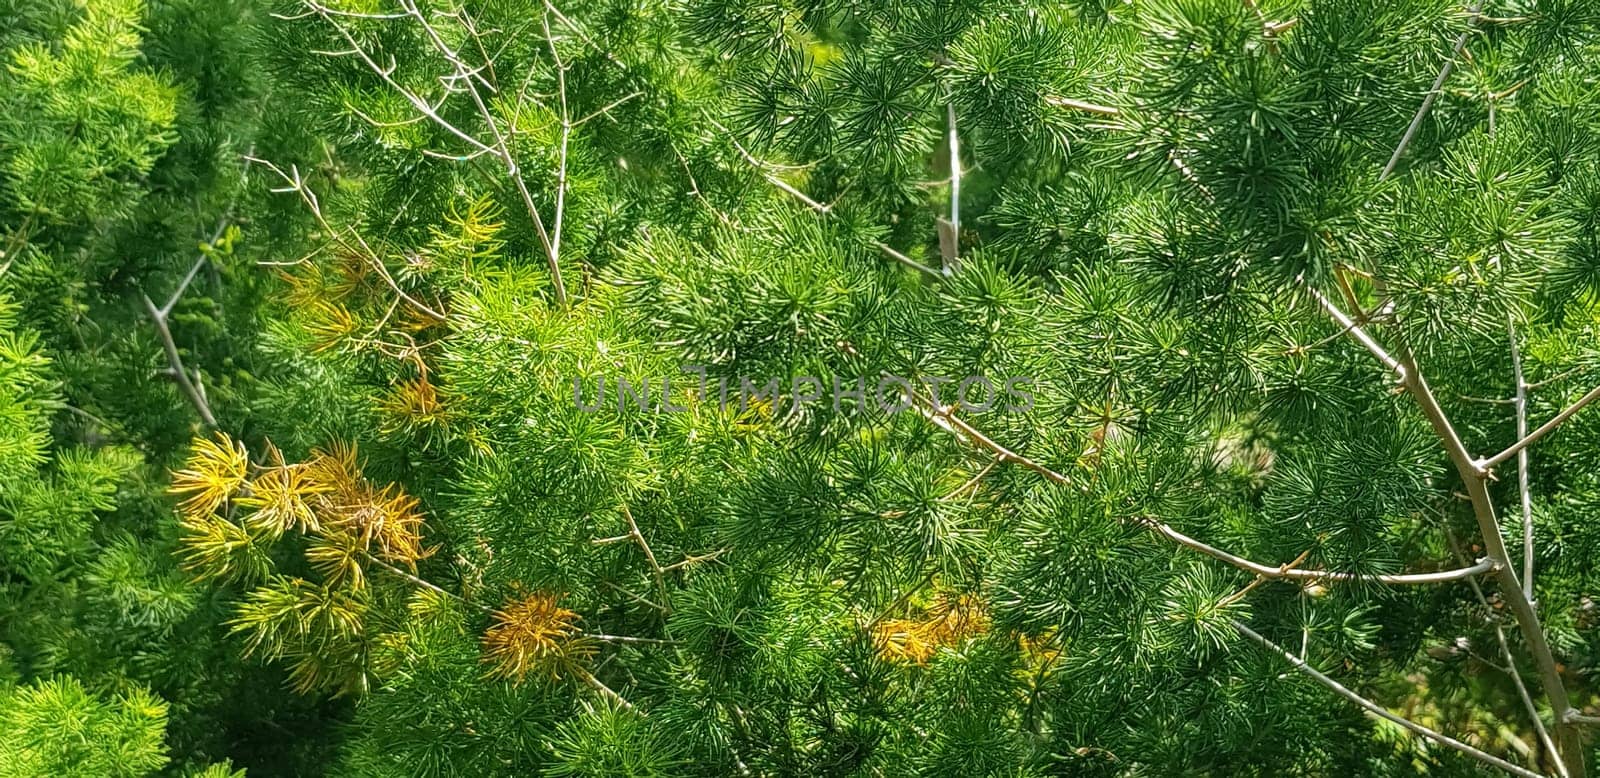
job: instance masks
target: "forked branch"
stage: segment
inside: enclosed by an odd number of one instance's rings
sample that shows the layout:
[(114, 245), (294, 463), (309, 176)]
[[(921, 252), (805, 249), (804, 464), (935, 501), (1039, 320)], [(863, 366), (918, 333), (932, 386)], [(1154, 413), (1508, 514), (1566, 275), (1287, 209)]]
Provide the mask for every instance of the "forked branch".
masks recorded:
[(217, 427), (217, 422), (206, 398), (200, 389), (196, 379), (191, 379), (182, 360), (169, 327), (167, 317), (169, 309), (158, 308), (147, 294), (140, 296), (147, 314), (154, 324), (161, 342), (173, 378), (207, 427)]
[(346, 251), (362, 259), (376, 271), (385, 284), (403, 300), (424, 315), (438, 322), (447, 321), (445, 315), (417, 299), (403, 289), (393, 277), (377, 252), (354, 227), (347, 230), (338, 230), (326, 219), (318, 197), (305, 181), (297, 166), (291, 165), (287, 172), (274, 163), (255, 157), (245, 157), (247, 161), (261, 165), (281, 178), (286, 185), (270, 190), (276, 193), (296, 193), (309, 209), (319, 227)]
[[(401, 0), (402, 14), (397, 18), (411, 18), (419, 24), (432, 45), (450, 64), (454, 72), (441, 78), (448, 91), (463, 91), (468, 94), (477, 112), (492, 135), (492, 139), (486, 142), (444, 118), (436, 106), (394, 79), (396, 64), (381, 65), (362, 46), (351, 31), (338, 21), (341, 14), (313, 0), (305, 0), (308, 8), (336, 30), (349, 46), (350, 50), (334, 54), (354, 55), (387, 85), (403, 97), (419, 114), (472, 147), (472, 156), (483, 154), (493, 157), (501, 163), (528, 212), (551, 273), (553, 292), (558, 304), (565, 307), (569, 302), (559, 265), (559, 244), (552, 241), (544, 220), (521, 174), (521, 168), (511, 150), (506, 137), (478, 88), (483, 79), (480, 69), (469, 65), (447, 44), (429, 19), (412, 0)], [(396, 16), (385, 15), (379, 18), (391, 19)]]
[[(1443, 445), (1466, 489), (1487, 557), (1493, 562), (1500, 593), (1518, 625), (1529, 653), (1540, 671), (1541, 683), (1555, 715), (1558, 755), (1571, 775), (1580, 778), (1585, 774), (1581, 740), (1567, 718), (1571, 705), (1559, 667), (1536, 612), (1510, 561), (1487, 485), (1488, 474), (1493, 462), (1502, 461), (1561, 423), (1594, 398), (1588, 396), (1512, 448), (1490, 460), (1478, 460), (1470, 454), (1422, 373), (1403, 335), (1396, 331), (1394, 355), (1403, 378), (1402, 385), (1416, 402)], [(1358, 330), (1347, 327), (1350, 319), (1324, 298), (1319, 298), (1332, 317), (1356, 337)], [(1375, 350), (1380, 359), (1386, 352)], [(1589, 394), (1600, 396), (1600, 388)]]
[(1337, 681), (1312, 667), (1303, 660), (1235, 619), (1231, 624), (1239, 633), (1288, 661), (1295, 669), (1322, 684), (1340, 696), (1362, 708), (1372, 715), (1391, 722), (1409, 731), (1462, 753), (1483, 763), (1525, 778), (1544, 778), (1540, 774), (1483, 751), (1468, 744), (1393, 713), (1344, 686)]
[[(198, 370), (192, 379), (183, 362), (169, 326), (169, 317), (199, 272), (211, 258), (203, 251), (194, 261), (177, 287), (159, 308), (148, 295), (142, 295), (141, 299), (147, 315), (154, 324), (173, 378), (188, 401), (195, 409), (207, 427), (217, 427), (217, 422), (199, 380)], [(215, 244), (222, 236), (230, 219), (226, 216), (218, 223), (207, 244)]]

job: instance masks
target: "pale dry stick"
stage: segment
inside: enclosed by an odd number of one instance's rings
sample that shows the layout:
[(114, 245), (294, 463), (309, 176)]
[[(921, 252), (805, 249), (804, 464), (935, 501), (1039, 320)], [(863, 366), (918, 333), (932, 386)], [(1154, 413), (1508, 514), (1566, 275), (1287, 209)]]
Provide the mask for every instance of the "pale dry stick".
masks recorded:
[[(494, 67), (494, 62), (498, 55), (504, 51), (503, 47), (495, 56), (491, 56), (483, 44), (482, 35), (473, 21), (464, 8), (458, 8), (447, 14), (438, 11), (434, 13), (446, 15), (456, 19), (472, 40), (477, 48), (480, 57), (488, 74), (488, 78), (485, 83), (490, 86), (492, 91), (498, 92), (498, 77)], [(497, 29), (491, 29), (490, 32), (501, 32)], [(509, 39), (514, 36), (507, 36), (509, 46)]]
[(602, 115), (608, 116), (612, 110), (645, 94), (641, 91), (636, 91), (612, 101), (606, 105), (594, 110), (575, 121), (571, 123), (572, 128), (577, 128)]
[(1332, 678), (1310, 666), (1307, 662), (1251, 629), (1240, 621), (1234, 620), (1232, 624), (1236, 631), (1260, 645), (1281, 656), (1297, 670), (1322, 684), (1340, 696), (1362, 708), (1371, 714), (1395, 724), (1413, 733), (1460, 752), (1481, 762), (1525, 778), (1546, 778), (1541, 775), (1463, 742), (1393, 713), (1344, 686)]
[[(347, 52), (328, 52), (335, 55), (355, 55), (376, 75), (411, 104), (417, 110), (438, 126), (477, 149), (495, 153), (492, 148), (442, 117), (435, 108), (417, 94), (398, 83), (393, 76), (396, 65), (392, 64), (387, 68), (380, 65), (371, 57), (347, 29), (335, 21), (336, 14), (334, 10), (311, 0), (305, 0), (309, 8), (337, 31), (351, 47)], [(410, 15), (409, 8), (406, 15)]]
[(958, 498), (978, 485), (987, 474), (1004, 461), (1002, 458), (996, 457), (959, 487), (938, 499), (942, 502), (953, 500)]
[(620, 60), (610, 51), (602, 47), (577, 24), (563, 13), (548, 0), (543, 3), (545, 9), (572, 32), (612, 63), (626, 70), (628, 66)]
[(1322, 309), (1340, 324), (1343, 332), (1348, 334), (1375, 356), (1387, 367), (1396, 373), (1402, 382), (1406, 379), (1406, 371), (1402, 364), (1365, 331), (1354, 319), (1347, 315), (1319, 291), (1307, 284), (1305, 287)]
[(1394, 574), (1362, 574), (1268, 566), (1243, 558), (1190, 537), (1155, 519), (1143, 518), (1135, 520), (1154, 532), (1180, 545), (1205, 554), (1237, 568), (1270, 579), (1353, 582), (1364, 581), (1392, 585), (1429, 585), (1467, 579), (1493, 571), (1496, 563), (1485, 557), (1472, 565), (1459, 568), (1426, 573)]
[[(1220, 611), (1240, 601), (1260, 585), (1270, 579), (1265, 575), (1257, 575), (1243, 588), (1219, 600), (1216, 605), (1216, 609)], [(1279, 573), (1285, 572), (1304, 562), (1312, 550), (1308, 548), (1293, 560), (1280, 566)]]
[(720, 125), (715, 125), (726, 134), (730, 142), (744, 160), (757, 169), (768, 183), (800, 201), (813, 211), (825, 215), (831, 213), (831, 206), (817, 201), (770, 172), (767, 164), (756, 158), (750, 153)]
[(1061, 96), (1049, 96), (1045, 98), (1046, 104), (1059, 107), (1063, 107), (1084, 112), (1107, 116), (1115, 116), (1121, 113), (1119, 108)]
[(949, 274), (954, 272), (958, 266), (960, 251), (960, 230), (961, 226), (960, 209), (961, 180), (962, 176), (960, 152), (960, 145), (955, 107), (953, 101), (946, 104), (948, 130), (947, 137), (950, 173), (950, 216), (947, 224), (941, 224), (941, 251), (944, 261), (944, 273)]
[(930, 266), (921, 263), (881, 241), (873, 240), (873, 245), (886, 255), (903, 265), (926, 275), (937, 277), (943, 277), (943, 272)]
[[(559, 306), (566, 307), (569, 300), (559, 265), (558, 247), (554, 245), (541, 214), (521, 173), (520, 165), (511, 151), (506, 137), (475, 84), (468, 78), (464, 90), (470, 97), (478, 113), (493, 136), (492, 154), (502, 163), (534, 225), (536, 235), (545, 254), (551, 276), (553, 292)], [(457, 69), (457, 76), (473, 71), (446, 42), (412, 0), (402, 0), (401, 7), (419, 23), (435, 49)], [(348, 33), (341, 30), (344, 35), (354, 43)]]
[(0, 277), (4, 276), (12, 266), (19, 252), (27, 246), (28, 237), (35, 216), (31, 211), (16, 229), (9, 235), (4, 249), (0, 251), (0, 259), (4, 259), (4, 263), (0, 265)]
[[(1526, 383), (1526, 391), (1533, 392), (1564, 380), (1583, 371), (1578, 368), (1573, 368), (1551, 377), (1540, 381)], [(1515, 405), (1517, 401), (1516, 397), (1506, 398), (1487, 398), (1461, 394), (1457, 394), (1458, 398), (1464, 401), (1486, 404)]]
[(639, 528), (627, 504), (623, 503), (620, 508), (629, 526), (629, 535), (641, 548), (651, 569), (652, 573), (662, 604), (670, 612), (671, 605), (663, 569), (659, 564), (651, 548)]
[(1269, 22), (1256, 0), (1243, 0), (1245, 6), (1252, 11), (1257, 18), (1263, 30), (1264, 36), (1268, 28)]
[[(675, 145), (669, 144), (675, 156), (689, 181), (690, 187), (689, 195), (706, 208), (725, 226), (734, 227), (734, 220), (711, 204), (699, 186), (697, 181), (690, 168), (687, 160)], [(616, 285), (620, 283), (613, 279), (608, 279), (608, 283)]]
[(550, 29), (548, 13), (541, 20), (548, 48), (555, 66), (557, 77), (561, 127), (558, 158), (557, 194), (551, 242), (553, 253), (558, 256), (561, 248), (566, 193), (568, 188), (568, 155), (570, 135), (573, 126), (570, 115), (566, 84), (566, 67), (560, 57), (555, 44), (555, 39)]
[[(206, 253), (201, 252), (196, 259), (176, 289), (159, 310), (163, 317), (167, 316), (175, 307), (200, 270), (210, 259)], [(231, 207), (230, 212), (221, 219), (207, 241), (207, 245), (213, 245), (221, 239), (231, 218)]]
[[(827, 215), (831, 210), (830, 206), (820, 203), (768, 171), (767, 164), (757, 159), (742, 147), (723, 126), (713, 120), (712, 124), (724, 133), (745, 161), (755, 167), (768, 183), (795, 198), (817, 213)], [(945, 274), (940, 270), (921, 263), (881, 241), (873, 240), (872, 245), (883, 253), (903, 265), (935, 278), (943, 278)]]
[[(168, 323), (169, 316), (197, 275), (209, 258), (205, 253), (201, 252), (169, 298), (159, 307), (146, 295), (141, 295), (146, 312), (154, 324), (174, 379), (183, 393), (208, 427), (217, 427), (217, 422), (198, 379), (199, 373), (197, 369), (195, 379), (191, 379), (183, 363)], [(226, 229), (231, 216), (224, 216), (217, 225), (207, 243), (214, 244), (220, 239)]]
[[(1523, 564), (1521, 573), (1524, 595), (1532, 604), (1535, 600), (1533, 580), (1534, 564), (1534, 531), (1532, 515), (1528, 450), (1524, 448), (1517, 453), (1518, 477), (1522, 527), (1523, 551)], [(1528, 392), (1522, 364), (1521, 353), (1514, 321), (1508, 312), (1507, 327), (1515, 384), (1515, 401), (1516, 433), (1519, 440), (1528, 436), (1527, 408)]]
[[(933, 277), (942, 278), (945, 274), (940, 270), (921, 263), (881, 241), (873, 240), (873, 245), (887, 256), (908, 267)], [(828, 215), (831, 210), (830, 206), (818, 202), (794, 187), (762, 169), (762, 175), (771, 184), (800, 201), (819, 214)], [(764, 167), (762, 163), (747, 152), (735, 141), (729, 138), (735, 147), (746, 160), (760, 169)]]
[[(1502, 657), (1505, 662), (1504, 672), (1510, 677), (1527, 712), (1540, 742), (1550, 755), (1561, 776), (1566, 778), (1569, 774), (1566, 766), (1559, 757), (1560, 753), (1539, 714), (1537, 707), (1518, 669), (1502, 624), (1477, 581), (1468, 579), (1476, 598), (1484, 608), (1494, 629)], [(1465, 558), (1454, 535), (1446, 528), (1447, 536), (1453, 556), (1460, 562), (1464, 562)]]
[(1463, 401), (1483, 404), (1504, 405), (1515, 405), (1518, 401), (1514, 398), (1506, 398), (1502, 399), (1492, 398), (1487, 398), (1469, 395), (1458, 394), (1457, 398)]
[(1600, 387), (1596, 387), (1543, 425), (1519, 439), (1516, 443), (1492, 457), (1477, 462), (1476, 466), (1485, 473), (1507, 460), (1554, 430), (1588, 405), (1600, 398)]
[(606, 685), (588, 671), (579, 667), (572, 667), (572, 671), (591, 688), (610, 699), (624, 709), (642, 717), (647, 715), (639, 710), (619, 694)]
[[(1344, 338), (1349, 332), (1349, 328), (1343, 328), (1310, 344), (1302, 345), (1296, 344), (1285, 351), (1285, 355), (1303, 355), (1328, 344)], [(1359, 323), (1352, 320), (1352, 326)]]
[(658, 645), (678, 645), (677, 641), (672, 640), (613, 635), (593, 632), (578, 633), (583, 637), (604, 642), (631, 644)]
[(602, 581), (602, 584), (619, 592), (633, 601), (667, 614), (668, 610), (664, 607), (638, 595), (616, 584), (609, 581)]
[(394, 575), (403, 579), (412, 584), (486, 613), (494, 613), (495, 609), (489, 606), (471, 601), (456, 593), (445, 589), (399, 567), (383, 560), (365, 550), (359, 551), (367, 561)]
[[(297, 166), (291, 165), (288, 173), (273, 162), (247, 155), (246, 160), (264, 166), (285, 181), (287, 186), (269, 189), (275, 193), (296, 193), (308, 207), (319, 226), (335, 242), (348, 251), (366, 260), (390, 289), (421, 313), (438, 322), (448, 321), (446, 316), (412, 296), (399, 286), (378, 254), (358, 231), (353, 228), (343, 231), (335, 229), (327, 220), (320, 206), (320, 200), (305, 182)], [(356, 243), (352, 244), (344, 236), (347, 232)]]
[[(1483, 559), (1471, 567), (1427, 573), (1401, 574), (1359, 574), (1333, 571), (1309, 570), (1261, 564), (1215, 547), (1184, 534), (1161, 521), (1148, 517), (1137, 517), (1130, 520), (1173, 543), (1211, 557), (1241, 570), (1273, 579), (1352, 582), (1363, 581), (1394, 585), (1419, 585), (1443, 583), (1489, 572), (1496, 568), (1492, 560)], [(920, 410), (939, 426), (993, 454), (1002, 461), (1020, 465), (1059, 485), (1071, 484), (1068, 477), (1002, 445), (953, 414), (952, 408), (938, 406), (913, 392), (912, 396)]]
[[(429, 581), (381, 559), (362, 549), (361, 554), (367, 561), (408, 582), (483, 612), (492, 614), (497, 611), (493, 607), (471, 601), (460, 595), (443, 588)], [(676, 645), (675, 641), (659, 639), (615, 635), (586, 631), (577, 633), (579, 636), (604, 642), (658, 645)]]
[(953, 414), (953, 408), (936, 404), (913, 393), (920, 411), (937, 425), (961, 437), (965, 437), (1005, 462), (1017, 464), (1038, 474), (1048, 480), (1059, 485), (1068, 485), (1072, 481), (1066, 476), (1002, 445)]
[(1528, 383), (1527, 387), (1529, 391), (1536, 391), (1550, 385), (1564, 381), (1581, 372), (1582, 368), (1571, 368), (1556, 375), (1542, 380)]
[[(486, 31), (479, 31), (475, 23), (465, 9), (459, 7), (448, 13), (435, 10), (435, 15), (447, 15), (458, 19), (469, 35), (473, 37), (483, 59), (488, 64), (491, 78), (498, 84), (497, 77), (494, 73), (493, 62), (497, 61), (533, 24), (531, 17), (509, 32), (496, 27)], [(482, 36), (486, 32), (502, 33), (503, 41), (492, 55), (483, 46)]]
[[(1391, 175), (1415, 137), (1421, 125), (1429, 114), (1442, 90), (1473, 31), (1473, 26), (1469, 22), (1469, 27), (1458, 36), (1451, 53), (1439, 72), (1433, 84), (1387, 163), (1380, 174), (1379, 181), (1385, 180)], [(1471, 7), (1468, 12), (1475, 24), (1483, 4), (1482, 0), (1478, 0)]]
[[(379, 65), (360, 45), (349, 31), (334, 21), (331, 10), (317, 3), (307, 0), (308, 6), (334, 28), (352, 46), (348, 52), (329, 52), (335, 55), (355, 54), (389, 86), (400, 94), (420, 113), (448, 132), (465, 141), (476, 150), (469, 156), (436, 155), (463, 161), (484, 154), (494, 156), (507, 166), (508, 172), (534, 219), (537, 233), (548, 255), (550, 247), (543, 223), (499, 131), (491, 117), (488, 122), (498, 138), (494, 146), (485, 143), (443, 118), (435, 107), (398, 83), (393, 77), (395, 67), (392, 63), (388, 68)], [(474, 72), (450, 51), (413, 3), (405, 2), (406, 13), (396, 18), (412, 17), (420, 20), (435, 44), (457, 68), (457, 78)], [(549, 256), (557, 302), (566, 305), (565, 289), (553, 256)], [(483, 115), (489, 115), (475, 86), (468, 79), (465, 91), (471, 94)]]
[(167, 322), (166, 313), (156, 307), (148, 295), (140, 295), (146, 311), (154, 324), (160, 339), (174, 379), (190, 403), (196, 410), (207, 427), (217, 427), (217, 422), (204, 395), (187, 373)]
[(701, 563), (716, 560), (725, 554), (729, 549), (723, 548), (715, 551), (704, 554), (696, 555), (686, 555), (684, 559), (678, 562), (661, 567), (661, 571), (664, 573)]

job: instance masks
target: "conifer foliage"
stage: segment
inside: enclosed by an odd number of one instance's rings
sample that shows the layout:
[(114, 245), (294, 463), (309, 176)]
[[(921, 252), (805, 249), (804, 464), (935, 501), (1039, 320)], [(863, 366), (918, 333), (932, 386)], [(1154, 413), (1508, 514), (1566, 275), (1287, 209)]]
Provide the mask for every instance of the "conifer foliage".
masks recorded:
[(761, 776), (1334, 775), (1584, 776), (1598, 769), (1600, 551), (1600, 313), (1600, 10), (1586, 0), (588, 0), (0, 0), (0, 760), (0, 774)]

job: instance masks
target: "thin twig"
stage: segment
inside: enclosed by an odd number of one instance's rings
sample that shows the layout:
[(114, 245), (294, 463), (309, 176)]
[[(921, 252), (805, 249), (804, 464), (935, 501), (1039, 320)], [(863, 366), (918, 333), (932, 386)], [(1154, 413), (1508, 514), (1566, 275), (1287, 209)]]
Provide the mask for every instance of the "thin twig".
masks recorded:
[(1120, 110), (1114, 107), (1061, 96), (1050, 96), (1045, 98), (1046, 104), (1059, 107), (1064, 107), (1084, 112), (1110, 116), (1120, 115)]
[(954, 103), (947, 102), (946, 107), (948, 130), (948, 138), (947, 142), (949, 155), (950, 185), (948, 239), (941, 241), (945, 273), (954, 273), (959, 263), (961, 219), (960, 212), (961, 182), (962, 176), (959, 135)]
[[(491, 151), (502, 163), (535, 227), (535, 232), (544, 251), (551, 276), (553, 291), (559, 306), (568, 306), (568, 298), (559, 265), (559, 247), (553, 243), (540, 212), (521, 173), (521, 167), (510, 149), (507, 138), (474, 83), (467, 78), (465, 90), (493, 137)], [(456, 69), (459, 76), (473, 71), (445, 42), (438, 32), (420, 11), (413, 0), (402, 0), (402, 7), (418, 21), (432, 44)]]
[(643, 91), (635, 91), (587, 114), (570, 124), (573, 128), (578, 127), (599, 116), (605, 115), (609, 115), (610, 111), (626, 103), (643, 95)]
[[(1241, 600), (1265, 581), (1269, 580), (1268, 576), (1258, 574), (1242, 589), (1219, 600), (1216, 607), (1220, 611)], [(1292, 561), (1282, 565), (1279, 569), (1280, 573), (1286, 572), (1304, 562), (1312, 550), (1308, 548)]]
[(489, 606), (471, 601), (460, 595), (445, 589), (401, 568), (381, 559), (367, 551), (361, 549), (360, 553), (367, 561), (413, 584), (429, 590), (468, 606), (476, 608), (486, 613), (493, 613), (495, 609)]
[[(159, 309), (163, 317), (168, 316), (176, 306), (198, 273), (210, 258), (205, 252), (200, 252), (178, 286), (165, 302)], [(222, 237), (231, 218), (231, 207), (230, 212), (221, 219), (207, 241), (207, 245), (213, 245)]]
[[(812, 210), (820, 214), (828, 214), (831, 210), (831, 206), (817, 201), (770, 172), (767, 164), (758, 159), (748, 152), (732, 135), (728, 133), (728, 138), (731, 144), (745, 161), (756, 168), (769, 183), (793, 197), (799, 200)], [(726, 129), (719, 126), (726, 134)]]
[[(335, 228), (328, 222), (321, 208), (319, 199), (306, 183), (297, 166), (291, 165), (288, 173), (270, 161), (246, 155), (245, 160), (264, 166), (282, 179), (287, 185), (270, 191), (286, 193), (293, 192), (300, 196), (321, 228), (334, 242), (347, 251), (365, 260), (378, 274), (385, 284), (403, 300), (424, 315), (436, 321), (443, 322), (448, 319), (445, 315), (417, 299), (400, 287), (379, 255), (358, 231), (353, 228), (342, 231)], [(346, 233), (354, 240), (353, 244), (344, 237)]]
[(641, 716), (645, 715), (619, 694), (610, 688), (588, 671), (581, 668), (573, 668), (574, 673), (587, 685), (604, 696), (610, 699), (629, 712), (636, 713)]
[(1307, 284), (1305, 287), (1318, 304), (1342, 327), (1342, 331), (1348, 333), (1389, 368), (1396, 373), (1401, 380), (1405, 380), (1405, 369), (1398, 360), (1379, 344), (1352, 318), (1341, 310), (1319, 291)]
[(548, 13), (541, 19), (549, 51), (555, 66), (557, 78), (561, 128), (558, 155), (557, 195), (551, 235), (551, 252), (554, 257), (559, 258), (561, 246), (568, 178), (569, 141), (573, 125), (568, 105), (566, 78), (566, 67), (560, 57), (555, 44), (555, 39), (550, 29)]
[(1468, 11), (1471, 17), (1468, 28), (1459, 35), (1455, 43), (1450, 56), (1443, 65), (1434, 82), (1379, 177), (1380, 182), (1385, 180), (1391, 175), (1415, 137), (1420, 127), (1433, 107), (1473, 31), (1473, 25), (1484, 2), (1477, 0)]
[(670, 612), (670, 597), (666, 586), (663, 569), (658, 562), (650, 546), (644, 537), (627, 504), (623, 503), (620, 508), (629, 526), (629, 534), (641, 548), (651, 569), (662, 605)]
[(920, 410), (934, 423), (970, 440), (978, 446), (990, 452), (1005, 462), (1017, 464), (1042, 476), (1051, 482), (1062, 485), (1069, 484), (1071, 480), (1066, 476), (1002, 445), (953, 414), (953, 407), (940, 406), (926, 398), (913, 394)]
[(4, 265), (0, 265), (0, 276), (3, 276), (12, 265), (20, 251), (27, 245), (32, 226), (36, 215), (30, 211), (23, 219), (20, 225), (9, 235), (4, 249), (0, 251), (0, 258), (5, 260)]
[(167, 313), (157, 307), (148, 295), (140, 295), (145, 309), (155, 326), (174, 379), (183, 393), (198, 413), (206, 427), (217, 427), (217, 421), (204, 395), (187, 373), (167, 322)]
[[(160, 308), (145, 294), (142, 299), (147, 313), (156, 327), (174, 379), (207, 426), (216, 427), (217, 423), (198, 377), (198, 369), (194, 380), (189, 377), (177, 348), (168, 324), (170, 315), (201, 269), (209, 261), (209, 257), (203, 250), (198, 255), (177, 287)], [(232, 205), (227, 213), (221, 218), (207, 241), (208, 245), (215, 244), (224, 233), (231, 218)]]
[[(1428, 573), (1404, 574), (1365, 574), (1301, 569), (1261, 564), (1220, 549), (1186, 535), (1158, 520), (1146, 516), (1128, 519), (1179, 545), (1212, 557), (1240, 569), (1266, 578), (1323, 581), (1365, 581), (1396, 585), (1414, 585), (1442, 583), (1488, 572), (1494, 569), (1494, 563), (1486, 558), (1471, 567)], [(1071, 483), (1068, 477), (1002, 445), (954, 414), (952, 408), (938, 406), (918, 393), (912, 391), (911, 398), (926, 417), (936, 425), (995, 455), (999, 460), (1020, 465), (1042, 476), (1053, 483), (1063, 485)]]
[(664, 573), (683, 568), (686, 568), (701, 563), (715, 560), (727, 553), (728, 548), (724, 548), (704, 554), (696, 555), (689, 555), (678, 562), (661, 567), (661, 571)]
[[(307, 6), (340, 34), (352, 48), (346, 53), (356, 55), (376, 75), (411, 104), (413, 108), (429, 118), (433, 123), (477, 149), (494, 152), (489, 146), (442, 117), (433, 105), (399, 83), (392, 77), (396, 66), (383, 67), (372, 58), (344, 26), (335, 21), (336, 11), (312, 0), (306, 0)], [(414, 5), (406, 4), (407, 15), (414, 14)]]
[(677, 642), (672, 640), (613, 635), (602, 633), (584, 632), (580, 634), (584, 637), (605, 642), (657, 645), (677, 645)]
[(632, 592), (621, 586), (609, 581), (602, 581), (602, 584), (615, 590), (637, 603), (650, 607), (664, 613), (670, 612), (666, 607), (650, 601)]
[(1363, 581), (1394, 585), (1428, 585), (1466, 579), (1493, 571), (1495, 562), (1485, 557), (1473, 565), (1460, 568), (1427, 573), (1397, 574), (1364, 574), (1268, 566), (1243, 558), (1188, 536), (1157, 520), (1145, 518), (1138, 521), (1145, 527), (1182, 546), (1192, 549), (1263, 578), (1320, 581)]
[(1479, 761), (1525, 778), (1545, 778), (1538, 773), (1529, 770), (1393, 713), (1349, 689), (1236, 619), (1231, 625), (1241, 634), (1282, 657), (1297, 670), (1322, 684), (1340, 696), (1378, 717), (1384, 719), (1412, 732), (1460, 752)]
[(1551, 432), (1589, 404), (1600, 398), (1600, 386), (1597, 386), (1556, 416), (1530, 433), (1522, 437), (1508, 448), (1490, 458), (1480, 461), (1476, 464), (1481, 470), (1489, 471)]
[(957, 499), (971, 489), (977, 486), (987, 474), (1004, 461), (1002, 458), (996, 457), (961, 485), (947, 494), (939, 498), (941, 502)]
[[(801, 191), (769, 172), (767, 164), (754, 157), (739, 144), (724, 127), (713, 120), (712, 124), (724, 133), (745, 161), (755, 167), (768, 183), (798, 200), (817, 213), (827, 216), (831, 211), (831, 207), (815, 200)], [(945, 272), (919, 262), (881, 241), (873, 240), (872, 244), (884, 254), (900, 263), (921, 273), (937, 278), (944, 278)]]
[(1535, 391), (1546, 387), (1552, 384), (1564, 381), (1581, 372), (1581, 368), (1573, 368), (1542, 380), (1528, 383), (1527, 387), (1529, 391)]

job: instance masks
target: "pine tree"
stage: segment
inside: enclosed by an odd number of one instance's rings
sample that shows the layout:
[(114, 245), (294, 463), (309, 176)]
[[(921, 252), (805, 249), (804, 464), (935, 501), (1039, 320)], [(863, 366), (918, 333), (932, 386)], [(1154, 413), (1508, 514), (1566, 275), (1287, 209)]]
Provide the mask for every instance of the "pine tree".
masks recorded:
[[(0, 562), (8, 614), (40, 601), (75, 604), (2, 629), (13, 700), (66, 699), (90, 721), (136, 706), (147, 730), (163, 695), (184, 735), (138, 739), (140, 751), (194, 770), (387, 775), (1584, 775), (1594, 762), (1596, 636), (1591, 509), (1600, 503), (1596, 325), (1600, 159), (1600, 11), (1582, 0), (1160, 0), (1005, 3), (988, 0), (620, 0), (141, 3), (14, 5), (0, 155), (7, 173), (5, 288), (19, 306), (0, 342)], [(217, 689), (234, 690), (297, 749), (280, 762), (196, 729), (221, 719)], [(34, 760), (62, 753), (33, 712), (6, 719)], [(162, 636), (153, 663), (118, 628)], [(116, 751), (121, 729), (91, 739)]]

